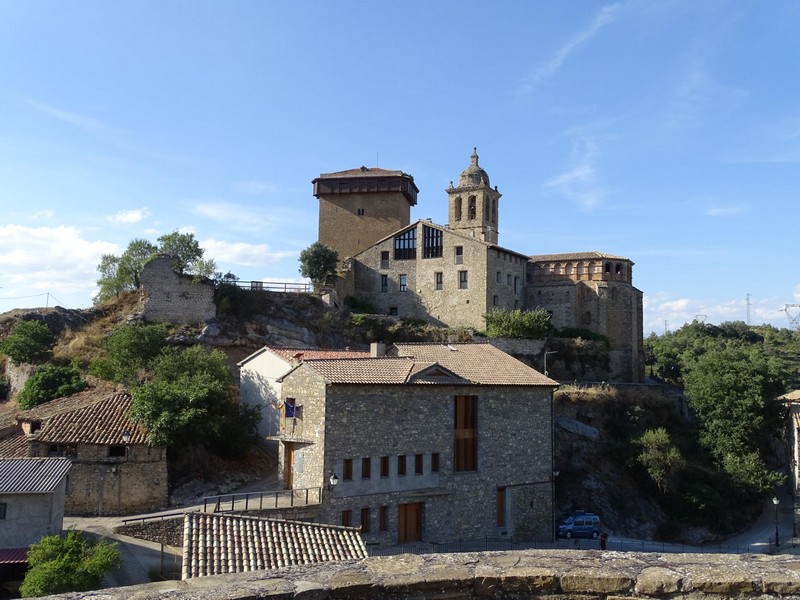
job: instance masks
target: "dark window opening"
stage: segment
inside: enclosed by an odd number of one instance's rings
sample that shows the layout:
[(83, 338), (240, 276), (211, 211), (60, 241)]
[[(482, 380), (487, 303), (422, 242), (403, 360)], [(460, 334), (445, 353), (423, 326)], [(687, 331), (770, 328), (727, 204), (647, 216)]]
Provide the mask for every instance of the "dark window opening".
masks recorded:
[(286, 398), (284, 405), (284, 414), (285, 418), (296, 418), (296, 402), (295, 398)]
[(455, 246), (454, 249), (454, 263), (457, 264), (463, 264), (463, 246)]
[(406, 476), (406, 455), (399, 455), (397, 458), (397, 474), (400, 476)]
[(472, 471), (477, 470), (477, 396), (455, 396), (454, 401), (454, 419), (455, 471)]
[(454, 218), (455, 221), (460, 221), (462, 218), (462, 199), (459, 197), (455, 199)]
[(460, 271), (458, 272), (459, 276), (459, 289), (468, 289), (468, 271)]
[(389, 307), (389, 315), (392, 316), (398, 316), (398, 308), (396, 307)]
[(380, 475), (383, 479), (383, 477), (389, 477), (389, 468), (390, 470), (389, 464), (390, 464), (388, 456), (382, 456), (380, 459)]
[(353, 463), (352, 459), (344, 459), (343, 464), (343, 480), (348, 481), (353, 479)]
[(394, 259), (397, 260), (416, 259), (416, 229), (410, 229), (394, 238)]
[(369, 479), (371, 476), (371, 458), (362, 458), (361, 475), (362, 479)]
[(415, 454), (415, 474), (419, 475), (423, 474), (424, 466), (424, 458), (423, 454)]
[(477, 208), (476, 207), (476, 199), (474, 196), (470, 196), (468, 200), (468, 219), (473, 221), (476, 217)]
[(342, 520), (341, 522), (342, 526), (346, 527), (350, 527), (351, 526), (352, 514), (351, 510), (346, 510), (342, 511)]
[(4, 520), (6, 519), (7, 507), (7, 503), (3, 502), (1, 503), (0, 504), (0, 520)]
[(381, 251), (381, 263), (380, 268), (383, 269), (388, 269), (390, 265), (389, 264), (390, 257), (389, 255), (389, 251)]
[(443, 272), (435, 272), (435, 290), (442, 290), (443, 288)]
[(399, 277), (399, 291), (402, 292), (406, 292), (407, 290), (407, 274), (400, 274)]
[(381, 292), (384, 293), (388, 292), (388, 275), (382, 273), (381, 278)]
[(112, 445), (108, 447), (108, 458), (124, 458), (126, 455), (126, 447), (123, 445)]
[(431, 453), (431, 473), (438, 473), (440, 469), (440, 455), (437, 451), (437, 453)]
[(384, 532), (388, 530), (388, 506), (384, 505), (379, 507), (379, 531)]
[(361, 533), (369, 533), (370, 529), (370, 507), (365, 507), (361, 509), (361, 518), (360, 522), (361, 526)]
[(360, 216), (364, 216), (365, 212), (365, 209), (361, 208), (358, 208), (357, 211), (357, 215)]
[(438, 258), (442, 256), (443, 250), (443, 233), (441, 230), (431, 227), (423, 226), (423, 258)]

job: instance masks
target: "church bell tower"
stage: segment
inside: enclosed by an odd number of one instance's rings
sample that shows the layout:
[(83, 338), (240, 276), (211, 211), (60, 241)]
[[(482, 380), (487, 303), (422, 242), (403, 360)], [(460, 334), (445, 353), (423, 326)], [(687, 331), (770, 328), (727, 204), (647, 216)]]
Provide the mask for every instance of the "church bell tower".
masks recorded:
[(496, 187), (491, 189), (488, 175), (484, 169), (479, 166), (476, 147), (471, 156), (471, 164), (460, 174), (456, 188), (451, 183), (446, 191), (448, 195), (449, 209), (448, 227), (470, 236), (495, 245), (498, 243), (498, 202), (501, 195)]

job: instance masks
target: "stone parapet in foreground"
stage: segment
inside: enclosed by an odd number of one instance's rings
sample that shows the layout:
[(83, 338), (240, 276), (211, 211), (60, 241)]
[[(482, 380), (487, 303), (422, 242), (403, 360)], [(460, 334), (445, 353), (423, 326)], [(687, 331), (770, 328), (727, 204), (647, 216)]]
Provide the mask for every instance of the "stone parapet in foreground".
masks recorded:
[(359, 561), (342, 562), (157, 583), (83, 593), (64, 594), (56, 597), (126, 600), (144, 600), (155, 598), (204, 600), (209, 599), (246, 600), (260, 598), (319, 600), (338, 598), (373, 600), (394, 599), (548, 599), (569, 600), (653, 598), (761, 598), (800, 599), (800, 559), (790, 555), (732, 554), (670, 554), (559, 550), (527, 550), (521, 551), (372, 557)]

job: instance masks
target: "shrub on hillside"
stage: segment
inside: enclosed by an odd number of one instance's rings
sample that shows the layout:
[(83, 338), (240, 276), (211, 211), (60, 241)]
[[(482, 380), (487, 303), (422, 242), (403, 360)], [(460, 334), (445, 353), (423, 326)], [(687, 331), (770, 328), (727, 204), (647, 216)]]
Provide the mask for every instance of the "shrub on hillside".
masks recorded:
[(486, 334), (490, 337), (500, 337), (530, 339), (543, 339), (552, 329), (551, 318), (548, 312), (542, 309), (528, 310), (523, 311), (518, 309), (513, 310), (496, 309), (482, 316), (486, 322)]
[(9, 335), (0, 342), (0, 351), (8, 356), (15, 364), (26, 363), (38, 364), (45, 362), (51, 358), (56, 339), (45, 324), (39, 321), (31, 320), (25, 320), (16, 324)]
[(108, 354), (106, 358), (94, 360), (90, 365), (89, 370), (90, 374), (103, 379), (122, 382), (131, 382), (135, 381), (140, 370), (149, 369), (158, 355), (165, 346), (168, 329), (167, 325), (163, 324), (152, 325), (138, 324), (136, 325), (124, 325), (116, 329), (107, 340), (106, 347)]
[(82, 380), (79, 370), (72, 366), (61, 366), (45, 365), (36, 369), (33, 375), (28, 379), (17, 397), (18, 405), (24, 409), (29, 409), (54, 399), (71, 395), (81, 391), (87, 386), (86, 382)]

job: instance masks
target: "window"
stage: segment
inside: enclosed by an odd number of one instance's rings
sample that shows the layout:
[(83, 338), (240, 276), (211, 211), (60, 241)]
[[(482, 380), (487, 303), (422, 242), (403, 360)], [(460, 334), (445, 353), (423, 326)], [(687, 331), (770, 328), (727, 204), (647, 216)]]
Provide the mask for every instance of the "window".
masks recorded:
[(515, 275), (514, 280), (513, 286), (514, 292), (515, 294), (519, 292), (519, 277)]
[(394, 238), (394, 259), (397, 260), (416, 259), (416, 229), (410, 229)]
[(379, 507), (379, 531), (383, 532), (388, 531), (388, 506), (384, 505)]
[(468, 271), (458, 271), (459, 281), (459, 289), (468, 289)]
[(454, 249), (454, 264), (463, 264), (463, 246), (455, 246)]
[(343, 464), (343, 480), (353, 480), (353, 463), (352, 459), (344, 459)]
[(361, 509), (361, 517), (360, 521), (361, 527), (361, 533), (369, 533), (370, 529), (370, 507), (365, 507)]
[(388, 269), (390, 265), (389, 262), (389, 251), (381, 251), (381, 261), (380, 268), (383, 269)]
[(443, 233), (441, 230), (431, 227), (423, 225), (423, 258), (438, 258), (442, 256), (443, 248)]
[(455, 396), (454, 401), (454, 421), (455, 471), (473, 471), (477, 469), (477, 396)]
[(357, 211), (357, 215), (360, 216), (364, 216), (365, 212), (363, 208), (358, 208)]
[(462, 217), (462, 198), (459, 197), (455, 199), (454, 216), (454, 221), (461, 221)]
[(506, 281), (506, 285), (508, 285), (510, 287), (512, 284), (512, 276), (511, 274), (507, 274)]
[(501, 271), (497, 271), (496, 274), (496, 283), (501, 283), (502, 281), (502, 275)]
[(402, 292), (406, 292), (407, 290), (407, 274), (400, 274), (399, 277), (399, 291)]
[(113, 458), (124, 458), (126, 455), (126, 447), (123, 445), (112, 445), (108, 447), (108, 457)]
[(286, 398), (284, 405), (284, 418), (296, 418), (296, 402), (295, 398)]
[(53, 457), (62, 457), (77, 458), (77, 444), (51, 444), (48, 449), (48, 456)]
[(497, 527), (506, 527), (506, 512), (505, 508), (506, 502), (506, 487), (497, 487), (496, 499)]
[(371, 475), (371, 458), (362, 458), (361, 475), (362, 479), (370, 479)]
[(389, 315), (392, 316), (398, 316), (398, 308), (396, 307), (389, 307)]
[(493, 306), (497, 306), (498, 304), (498, 297), (497, 295), (493, 295), (492, 302)]
[(423, 474), (424, 466), (424, 458), (423, 454), (415, 454), (415, 474), (419, 475)]
[(381, 277), (381, 292), (384, 293), (388, 292), (388, 275), (384, 274), (383, 274), (379, 277)]
[(434, 284), (435, 290), (442, 290), (443, 288), (443, 272), (435, 272), (434, 276), (435, 280)]
[(406, 455), (398, 455), (397, 460), (397, 474), (400, 476), (406, 476)]
[(477, 213), (476, 204), (476, 200), (475, 196), (470, 196), (468, 200), (468, 219), (473, 221), (476, 217), (476, 211)]
[(6, 518), (7, 507), (7, 503), (3, 502), (1, 503), (0, 504), (0, 520), (5, 520)]
[(350, 527), (351, 525), (352, 515), (352, 511), (350, 510), (345, 510), (343, 511), (342, 512), (342, 518), (341, 522), (342, 526), (346, 527)]
[(437, 452), (431, 454), (431, 473), (438, 473), (440, 469), (440, 454)]
[(389, 456), (382, 456), (380, 459), (380, 477), (389, 477)]

